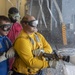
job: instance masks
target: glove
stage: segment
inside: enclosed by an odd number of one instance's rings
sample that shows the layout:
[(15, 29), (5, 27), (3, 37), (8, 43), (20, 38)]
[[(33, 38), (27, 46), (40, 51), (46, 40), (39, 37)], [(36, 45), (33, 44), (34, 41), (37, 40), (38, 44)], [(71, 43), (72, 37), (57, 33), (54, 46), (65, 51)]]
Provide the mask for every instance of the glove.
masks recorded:
[(35, 49), (37, 50), (33, 50), (33, 55), (36, 56), (42, 56), (44, 52), (44, 50), (42, 49)]
[(0, 56), (0, 62), (1, 62), (5, 60), (7, 60), (6, 55), (6, 53), (4, 51), (3, 55)]
[(49, 63), (49, 67), (52, 68), (56, 68), (57, 62), (59, 61), (54, 60), (50, 60)]
[(15, 52), (12, 46), (7, 52), (6, 55), (7, 58), (11, 58), (15, 56)]
[(12, 75), (13, 73), (13, 71), (9, 71), (8, 74), (8, 75)]

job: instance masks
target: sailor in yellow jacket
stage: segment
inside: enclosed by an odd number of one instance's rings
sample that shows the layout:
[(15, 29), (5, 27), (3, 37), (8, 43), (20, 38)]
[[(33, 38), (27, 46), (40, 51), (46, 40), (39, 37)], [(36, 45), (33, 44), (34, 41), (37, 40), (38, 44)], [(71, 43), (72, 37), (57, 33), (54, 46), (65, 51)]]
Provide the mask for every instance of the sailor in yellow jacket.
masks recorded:
[(15, 40), (14, 45), (15, 52), (17, 53), (14, 64), (13, 65), (13, 71), (14, 69), (13, 75), (34, 75), (38, 73), (41, 69), (46, 68), (50, 66), (48, 61), (46, 61), (44, 57), (43, 58), (42, 53), (45, 53), (43, 52), (48, 53), (52, 53), (52, 49), (50, 45), (43, 36), (42, 34), (41, 36), (41, 34), (37, 32), (37, 30), (38, 32), (37, 27), (38, 22), (33, 16), (27, 15), (22, 18), (21, 22), (23, 29), (17, 39)]

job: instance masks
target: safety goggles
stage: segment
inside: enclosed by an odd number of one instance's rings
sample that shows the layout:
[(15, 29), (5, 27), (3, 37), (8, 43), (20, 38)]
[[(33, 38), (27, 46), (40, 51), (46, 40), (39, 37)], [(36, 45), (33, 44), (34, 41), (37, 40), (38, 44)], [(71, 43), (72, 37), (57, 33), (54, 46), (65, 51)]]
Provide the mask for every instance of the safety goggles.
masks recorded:
[(38, 20), (33, 20), (32, 21), (28, 21), (24, 22), (26, 23), (30, 26), (35, 27), (37, 27), (38, 23)]
[(9, 31), (11, 27), (12, 24), (2, 24), (4, 25), (0, 25), (0, 28), (4, 31)]
[(17, 19), (20, 18), (20, 14), (18, 13), (14, 14), (9, 14), (11, 15), (13, 19)]

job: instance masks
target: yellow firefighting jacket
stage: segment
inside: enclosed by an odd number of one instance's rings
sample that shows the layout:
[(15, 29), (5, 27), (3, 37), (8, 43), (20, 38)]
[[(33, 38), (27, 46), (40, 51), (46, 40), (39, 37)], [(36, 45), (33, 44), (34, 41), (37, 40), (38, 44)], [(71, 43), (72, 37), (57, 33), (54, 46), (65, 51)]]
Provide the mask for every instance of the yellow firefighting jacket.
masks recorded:
[(35, 33), (29, 35), (22, 30), (20, 34), (16, 40), (14, 44), (14, 48), (16, 53), (18, 54), (15, 59), (15, 61), (13, 65), (13, 67), (14, 71), (24, 74), (36, 74), (39, 70), (49, 66), (48, 63), (49, 62), (45, 60), (40, 58), (41, 57), (34, 57), (32, 51), (37, 49), (38, 48), (42, 49), (43, 48), (46, 53), (52, 53), (52, 48), (51, 47), (45, 39), (40, 33), (36, 33), (39, 38), (39, 42), (38, 40), (37, 42), (36, 39), (38, 39), (38, 38), (34, 38), (36, 37), (35, 34)]

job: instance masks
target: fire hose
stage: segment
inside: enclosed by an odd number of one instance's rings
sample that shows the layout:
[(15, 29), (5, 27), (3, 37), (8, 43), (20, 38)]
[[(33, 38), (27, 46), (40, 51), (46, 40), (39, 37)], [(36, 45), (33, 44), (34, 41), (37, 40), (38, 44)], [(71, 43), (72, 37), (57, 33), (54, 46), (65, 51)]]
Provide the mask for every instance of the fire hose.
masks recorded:
[(68, 62), (70, 61), (70, 56), (67, 56), (63, 55), (65, 56), (59, 55), (57, 54), (55, 50), (54, 49), (53, 54), (45, 53), (43, 53), (43, 56), (46, 58), (48, 58), (48, 60), (58, 60), (56, 61), (62, 60)]
[(47, 53), (43, 53), (43, 56), (49, 60), (58, 60), (56, 61), (62, 60), (68, 62), (66, 63), (70, 63), (74, 65), (75, 65), (75, 48), (60, 48), (62, 49), (55, 50), (54, 49), (52, 54)]

